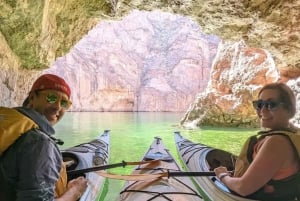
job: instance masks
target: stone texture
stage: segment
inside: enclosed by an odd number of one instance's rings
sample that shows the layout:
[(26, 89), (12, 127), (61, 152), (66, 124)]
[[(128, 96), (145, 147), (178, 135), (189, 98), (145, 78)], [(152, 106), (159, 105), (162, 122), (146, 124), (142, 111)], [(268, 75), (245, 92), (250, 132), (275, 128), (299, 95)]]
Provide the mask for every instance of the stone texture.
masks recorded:
[(145, 10), (150, 11), (160, 9), (158, 10), (189, 16), (196, 20), (205, 33), (219, 35), (223, 40), (236, 41), (243, 40), (250, 46), (269, 50), (273, 56), (276, 66), (285, 73), (280, 73), (288, 80), (299, 76), (300, 61), (297, 55), (299, 51), (300, 45), (299, 39), (300, 35), (300, 0), (267, 0), (263, 1), (251, 0), (167, 0), (150, 1), (138, 0), (125, 0), (121, 1), (111, 0), (101, 0), (97, 1), (93, 0), (51, 0), (41, 1), (29, 0), (25, 2), (20, 0), (4, 1), (0, 3), (0, 30), (6, 38), (6, 42), (17, 56), (20, 61), (21, 67), (31, 69), (44, 68), (53, 62), (56, 58), (65, 54), (94, 26), (101, 20), (109, 19), (116, 20), (126, 16), (134, 9)]
[[(15, 0), (0, 2), (0, 62), (1, 72), (0, 77), (1, 105), (10, 106), (16, 106), (25, 98), (32, 81), (40, 74), (42, 70), (54, 62), (58, 57), (63, 56), (90, 30), (101, 20), (119, 20), (135, 9), (153, 11), (158, 10), (189, 16), (198, 22), (204, 32), (208, 34), (218, 34), (225, 42), (229, 41), (235, 46), (236, 42), (245, 41), (249, 54), (260, 55), (260, 59), (255, 59), (251, 66), (259, 65), (260, 60), (264, 61), (265, 55), (272, 55), (276, 68), (276, 72), (282, 81), (290, 83), (294, 89), (299, 102), (299, 87), (300, 65), (299, 54), (300, 42), (299, 38), (300, 22), (300, 0), (267, 0), (263, 1), (253, 0), (179, 0), (157, 1), (128, 0), (120, 1), (111, 0), (107, 1), (81, 0), (55, 0), (37, 1), (31, 0), (25, 1)], [(213, 72), (211, 79), (222, 78), (222, 82), (218, 80), (211, 80), (211, 85), (205, 92), (208, 96), (202, 94), (198, 96), (207, 99), (208, 106), (211, 100), (220, 98), (219, 104), (229, 104), (233, 101), (239, 100), (237, 95), (243, 92), (247, 99), (249, 88), (248, 84), (253, 82), (255, 86), (259, 87), (260, 82), (268, 82), (274, 78), (269, 78), (268, 70), (262, 68), (259, 72), (254, 68), (238, 72), (239, 68), (232, 70), (226, 69), (224, 73)], [(118, 91), (125, 83), (120, 81), (116, 85), (111, 87), (103, 94), (107, 99), (98, 99), (91, 94), (87, 99), (92, 99), (87, 103), (101, 101), (108, 101), (112, 99), (112, 94), (119, 94), (121, 104), (115, 104), (103, 106), (105, 109), (116, 108), (123, 110), (141, 102), (152, 104), (145, 96), (137, 101), (133, 101), (134, 96), (124, 90)], [(194, 121), (193, 125), (202, 124), (195, 122), (207, 113), (201, 111), (207, 107), (203, 102), (203, 108), (199, 110), (202, 106), (196, 107), (194, 113), (190, 110), (186, 116), (189, 124)], [(66, 72), (62, 70), (56, 72), (67, 76), (67, 78), (82, 86), (90, 80), (78, 79), (76, 72)], [(216, 63), (221, 70), (227, 64), (232, 64), (232, 60), (244, 62), (242, 57), (238, 59), (233, 57), (228, 60), (220, 58)], [(230, 126), (230, 119), (234, 119), (233, 125), (238, 125), (238, 118), (229, 114), (225, 114), (221, 106), (220, 114), (224, 114), (222, 122), (227, 122)], [(88, 85), (80, 89), (83, 93), (76, 94), (76, 99), (82, 100), (85, 92), (98, 87), (98, 84)], [(138, 85), (143, 92), (158, 96), (160, 91), (145, 85)], [(150, 79), (149, 86), (166, 86), (167, 81)], [(246, 86), (241, 86), (233, 81), (236, 76)], [(252, 74), (248, 71), (265, 76), (247, 78)], [(174, 93), (168, 93), (166, 100), (173, 100)], [(80, 109), (85, 102), (78, 101), (75, 106)], [(105, 80), (110, 83), (121, 76), (115, 75), (113, 79)], [(190, 83), (182, 76), (179, 80), (183, 83)], [(97, 79), (87, 74), (85, 79)], [(299, 122), (299, 111), (294, 121)], [(29, 71), (24, 69), (39, 69), (39, 71)], [(236, 86), (236, 90), (231, 89), (232, 85)], [(63, 65), (59, 67), (71, 70)], [(135, 74), (130, 70), (135, 67), (130, 67), (129, 72)], [(225, 94), (226, 98), (217, 94)], [(231, 53), (239, 57), (240, 54)], [(246, 85), (243, 79), (248, 80)], [(106, 81), (101, 79), (100, 84)], [(110, 60), (115, 61), (115, 56)], [(189, 120), (195, 115), (194, 120)], [(224, 52), (221, 48), (218, 52)], [(180, 100), (186, 100), (182, 96)], [(175, 101), (171, 105), (179, 103)], [(229, 110), (232, 112), (240, 110)], [(218, 118), (214, 117), (216, 123)], [(244, 72), (247, 75), (241, 76)], [(246, 126), (252, 123), (245, 123)], [(228, 78), (228, 82), (223, 80)], [(153, 103), (152, 108), (156, 108)], [(243, 122), (244, 118), (239, 120)], [(235, 66), (239, 66), (236, 62)], [(212, 93), (216, 93), (215, 97)]]
[(1, 80), (0, 85), (1, 96), (0, 101), (0, 105), (9, 105), (11, 102), (13, 106), (16, 101), (17, 80), (18, 76), (16, 76), (17, 71), (18, 67), (18, 60), (15, 54), (14, 53), (7, 44), (4, 36), (0, 33), (0, 44), (2, 44), (1, 48), (0, 49), (0, 54), (2, 57), (2, 59), (0, 59), (0, 64), (1, 68), (0, 79)]
[(296, 78), (298, 79), (290, 80), (286, 83), (293, 89), (293, 90), (296, 95), (296, 101), (297, 105), (296, 105), (297, 107), (296, 111), (297, 111), (295, 116), (292, 120), (291, 122), (297, 126), (300, 127), (300, 78)]
[(257, 94), (260, 88), (267, 83), (276, 82), (280, 80), (280, 76), (279, 72), (275, 66), (273, 59), (269, 52), (261, 49), (254, 48), (250, 48), (242, 41), (234, 43), (227, 42), (219, 46), (218, 52), (214, 62), (210, 80), (206, 91), (198, 95), (194, 103), (192, 103), (187, 113), (181, 122), (185, 127), (193, 128), (200, 127), (204, 125), (219, 126), (227, 127), (228, 125), (238, 127), (257, 127), (258, 125), (256, 114), (252, 106), (252, 100), (257, 99)]
[(68, 52), (71, 47), (97, 23), (103, 14), (107, 14), (111, 12), (111, 4), (103, 0), (47, 0), (41, 1), (29, 0), (25, 1), (19, 0), (14, 0), (10, 1), (0, 1), (0, 30), (6, 39), (6, 42), (18, 58), (21, 68), (26, 69), (42, 69), (47, 67), (58, 57), (63, 55)]
[(195, 95), (206, 88), (211, 68), (212, 61), (216, 53), (219, 41), (218, 37), (205, 35), (201, 31), (199, 26), (191, 19), (181, 16), (157, 11), (151, 12), (144, 12), (135, 10), (121, 21), (111, 22), (101, 22), (77, 43), (67, 55), (58, 59), (50, 68), (44, 71), (53, 73), (63, 76), (71, 86), (73, 93), (72, 97), (73, 103), (72, 110), (77, 111), (186, 111), (190, 102), (194, 100)]

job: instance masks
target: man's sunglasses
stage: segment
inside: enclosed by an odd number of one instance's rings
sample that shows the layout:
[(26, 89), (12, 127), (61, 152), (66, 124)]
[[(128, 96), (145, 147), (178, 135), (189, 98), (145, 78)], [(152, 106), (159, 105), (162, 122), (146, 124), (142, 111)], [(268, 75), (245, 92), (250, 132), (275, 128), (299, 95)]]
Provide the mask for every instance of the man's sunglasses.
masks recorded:
[(255, 100), (257, 101), (253, 101), (253, 107), (258, 111), (260, 111), (264, 106), (267, 110), (271, 111), (276, 110), (280, 104), (281, 105), (285, 103), (281, 102), (269, 100), (267, 101), (259, 100)]
[(73, 103), (69, 100), (63, 98), (59, 98), (59, 96), (57, 94), (53, 93), (44, 92), (40, 92), (38, 93), (46, 94), (46, 101), (51, 104), (54, 104), (58, 102), (59, 100), (60, 102), (60, 104), (62, 108), (66, 110), (69, 109), (72, 104)]

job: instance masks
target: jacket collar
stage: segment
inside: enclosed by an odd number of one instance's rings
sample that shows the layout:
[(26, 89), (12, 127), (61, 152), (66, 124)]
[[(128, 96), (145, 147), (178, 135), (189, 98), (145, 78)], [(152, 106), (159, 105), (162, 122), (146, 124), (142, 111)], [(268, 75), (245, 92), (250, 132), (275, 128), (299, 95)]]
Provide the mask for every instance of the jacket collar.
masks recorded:
[(33, 109), (24, 107), (17, 107), (15, 109), (31, 119), (37, 124), (42, 131), (49, 135), (53, 135), (55, 134), (55, 130), (46, 118), (46, 117), (37, 112)]

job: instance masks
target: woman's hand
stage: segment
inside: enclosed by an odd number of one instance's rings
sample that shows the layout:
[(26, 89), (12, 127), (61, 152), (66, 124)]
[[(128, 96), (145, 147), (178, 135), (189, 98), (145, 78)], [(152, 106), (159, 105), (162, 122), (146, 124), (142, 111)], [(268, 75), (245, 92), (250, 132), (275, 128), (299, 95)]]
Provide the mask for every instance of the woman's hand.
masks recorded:
[(219, 178), (223, 176), (224, 177), (223, 175), (229, 175), (228, 171), (226, 167), (221, 166), (216, 168), (215, 167), (214, 171), (217, 177), (221, 180), (223, 178)]

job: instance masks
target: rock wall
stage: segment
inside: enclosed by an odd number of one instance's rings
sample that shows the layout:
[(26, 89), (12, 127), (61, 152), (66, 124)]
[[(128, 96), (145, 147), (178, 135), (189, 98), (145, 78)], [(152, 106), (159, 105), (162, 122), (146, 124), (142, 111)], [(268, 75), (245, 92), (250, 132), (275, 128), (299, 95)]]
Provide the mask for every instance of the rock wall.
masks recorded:
[(186, 111), (189, 105), (194, 99), (197, 94), (205, 89), (209, 80), (212, 61), (215, 56), (220, 39), (215, 36), (203, 34), (199, 26), (190, 18), (158, 11), (146, 12), (135, 10), (122, 20), (114, 22), (102, 21), (76, 44), (66, 56), (60, 58), (48, 69), (44, 71), (57, 74), (64, 77), (71, 86), (73, 93), (72, 97), (73, 103), (72, 110), (77, 111)]
[(30, 0), (26, 1), (16, 0), (5, 1), (0, 4), (0, 30), (6, 39), (5, 43), (10, 47), (17, 57), (20, 63), (20, 68), (35, 69), (40, 69), (49, 66), (56, 58), (64, 55), (93, 27), (101, 20), (107, 19), (116, 20), (128, 15), (134, 9), (151, 11), (158, 10), (189, 16), (198, 22), (205, 33), (212, 34), (220, 36), (223, 40), (238, 41), (242, 39), (250, 46), (269, 50), (273, 56), (276, 66), (281, 70), (281, 74), (288, 79), (294, 78), (299, 76), (300, 61), (297, 55), (300, 47), (299, 43), (300, 33), (300, 1), (296, 0), (266, 0), (262, 1), (252, 0), (242, 0), (238, 1), (230, 0), (162, 0), (154, 1), (132, 0), (109, 0), (111, 1), (101, 0), (96, 1), (92, 0), (51, 0), (40, 1)]
[[(0, 31), (4, 36), (7, 44), (14, 53), (19, 61), (20, 68), (25, 69), (40, 69), (47, 68), (57, 57), (62, 56), (68, 52), (70, 48), (98, 22), (106, 14), (111, 13), (111, 4), (103, 0), (55, 0), (45, 0), (41, 1), (29, 0), (25, 1), (21, 0), (12, 0), (10, 1), (1, 1), (0, 6)], [(0, 47), (3, 45), (1, 42)]]
[[(227, 127), (228, 125), (236, 127), (247, 127), (249, 128), (258, 127), (259, 125), (256, 113), (252, 105), (252, 100), (257, 99), (258, 92), (263, 85), (274, 82), (282, 81), (280, 73), (276, 66), (270, 53), (266, 50), (248, 47), (243, 41), (233, 43), (227, 42), (220, 45), (216, 56), (208, 86), (205, 92), (198, 94), (195, 102), (191, 104), (189, 109), (180, 123), (185, 127), (194, 128), (206, 125)], [(297, 97), (297, 105), (298, 111), (293, 121), (295, 124), (300, 125), (300, 111), (299, 113), (300, 105), (300, 78), (291, 80), (287, 83), (293, 90)]]
[[(134, 9), (151, 11), (159, 9), (159, 10), (191, 17), (198, 23), (206, 34), (215, 34), (222, 38), (226, 45), (228, 40), (233, 46), (230, 50), (235, 50), (236, 42), (244, 41), (247, 47), (256, 51), (255, 55), (265, 55), (261, 52), (266, 52), (267, 58), (272, 57), (280, 80), (292, 84), (299, 101), (299, 86), (300, 66), (299, 53), (300, 43), (299, 39), (300, 33), (300, 0), (267, 0), (263, 1), (251, 0), (171, 0), (165, 1), (119, 0), (101, 1), (87, 0), (68, 1), (64, 0), (26, 1), (14, 0), (0, 3), (0, 65), (1, 69), (0, 80), (1, 99), (0, 104), (7, 106), (18, 106), (26, 95), (33, 80), (54, 62), (61, 62), (57, 58), (66, 55), (85, 34), (103, 20), (119, 20), (126, 16)], [(224, 99), (224, 94), (240, 97), (238, 91), (252, 94), (247, 84), (241, 80), (245, 85), (244, 87), (233, 82), (228, 72), (233, 72), (225, 68), (225, 72), (221, 74), (219, 67), (227, 62), (235, 66), (239, 66), (237, 63), (220, 58), (214, 63), (225, 62), (221, 65), (213, 65), (214, 72), (211, 77), (211, 83), (205, 92), (211, 102), (211, 93), (216, 93), (216, 98)], [(159, 104), (150, 104), (157, 101), (154, 97), (159, 97), (161, 93), (159, 89), (148, 87), (154, 85), (165, 85), (166, 81), (150, 79), (151, 83), (142, 79), (143, 83), (138, 91), (149, 94), (143, 98), (124, 91), (118, 91), (120, 86), (124, 89), (123, 85), (112, 86), (109, 90), (117, 89), (114, 94), (119, 93), (120, 111), (129, 108), (143, 108), (140, 103), (146, 103), (157, 109)], [(183, 121), (195, 125), (199, 125), (209, 121), (197, 120), (203, 113), (190, 110)], [(89, 75), (83, 79), (77, 79), (76, 74), (69, 73), (70, 79), (83, 86), (87, 79), (93, 79)], [(218, 121), (229, 123), (232, 118), (234, 126), (239, 118), (234, 115), (226, 116)], [(180, 97), (180, 101), (186, 98), (177, 93), (167, 93), (164, 99), (173, 101), (173, 97)], [(75, 102), (76, 109), (87, 103), (82, 101), (82, 94), (76, 94), (79, 101)], [(81, 87), (81, 91), (88, 91), (92, 89), (96, 89), (98, 85)], [(204, 95), (200, 94), (198, 98), (190, 109), (202, 106), (196, 106)], [(217, 78), (230, 79), (226, 82), (222, 81), (220, 85), (215, 84), (220, 80), (212, 80)], [(178, 108), (172, 106), (178, 102), (171, 102), (170, 106), (165, 104), (165, 108)], [(102, 108), (106, 109), (119, 108), (116, 104)], [(110, 97), (110, 91), (103, 91), (104, 97)], [(253, 63), (251, 69), (255, 75), (256, 70)], [(231, 57), (235, 61), (241, 61), (244, 59)], [(233, 86), (238, 86), (238, 90), (229, 90)], [(90, 103), (99, 101), (96, 96)], [(215, 101), (216, 104), (223, 104), (225, 101)], [(188, 79), (181, 78), (184, 84)], [(269, 74), (260, 73), (268, 78)], [(146, 98), (154, 94), (151, 100)], [(252, 123), (240, 123), (248, 126)], [(299, 112), (296, 120), (300, 121)], [(104, 102), (113, 98), (100, 100)], [(226, 112), (224, 107), (220, 113)], [(265, 80), (257, 77), (252, 79)], [(225, 52), (222, 48), (218, 52)], [(241, 73), (249, 71), (244, 69)], [(241, 122), (244, 118), (244, 111), (242, 117)], [(68, 69), (64, 65), (60, 67)], [(233, 112), (241, 110), (229, 110)]]

